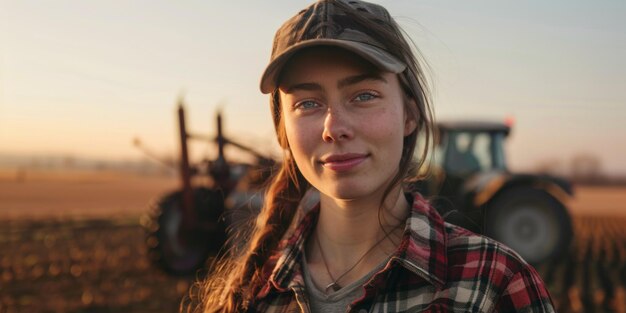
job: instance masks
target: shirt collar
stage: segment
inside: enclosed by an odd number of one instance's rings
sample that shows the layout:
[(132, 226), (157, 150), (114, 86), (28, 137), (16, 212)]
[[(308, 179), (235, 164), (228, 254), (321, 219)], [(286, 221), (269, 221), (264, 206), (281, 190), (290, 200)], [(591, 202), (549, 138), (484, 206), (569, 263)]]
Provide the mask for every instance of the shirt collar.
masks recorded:
[(299, 226), (295, 229), (289, 239), (281, 243), (279, 249), (280, 253), (274, 254), (265, 264), (263, 270), (263, 276), (268, 277), (267, 282), (257, 294), (257, 298), (262, 298), (266, 295), (273, 289), (283, 292), (294, 286), (304, 285), (300, 264), (304, 250), (306, 240), (316, 224), (319, 214), (319, 203), (305, 215), (300, 222)]
[(414, 193), (411, 214), (407, 221), (407, 225), (405, 229), (404, 237), (399, 247), (394, 254), (392, 258), (409, 270), (420, 276), (439, 288), (443, 287), (447, 279), (447, 240), (444, 220), (434, 208), (418, 193)]
[[(403, 238), (398, 248), (391, 258), (391, 262), (395, 262), (439, 288), (445, 284), (447, 263), (446, 241), (444, 220), (432, 206), (418, 193), (414, 193), (411, 214), (407, 220)], [(269, 276), (266, 284), (256, 297), (262, 298), (273, 289), (283, 291), (298, 285), (302, 285), (303, 280), (300, 265), (305, 243), (316, 223), (319, 215), (319, 204), (305, 215), (289, 239), (281, 244), (282, 251), (270, 258), (264, 267), (264, 272)]]

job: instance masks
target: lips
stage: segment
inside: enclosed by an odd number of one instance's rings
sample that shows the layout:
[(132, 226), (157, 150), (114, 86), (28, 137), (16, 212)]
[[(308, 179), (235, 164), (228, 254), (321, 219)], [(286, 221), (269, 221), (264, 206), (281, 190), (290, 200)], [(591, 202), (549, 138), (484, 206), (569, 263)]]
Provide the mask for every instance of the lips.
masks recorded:
[(360, 164), (367, 159), (368, 155), (367, 154), (351, 153), (345, 154), (335, 154), (324, 157), (320, 160), (325, 169), (326, 168), (338, 172), (343, 172), (348, 171), (352, 169)]

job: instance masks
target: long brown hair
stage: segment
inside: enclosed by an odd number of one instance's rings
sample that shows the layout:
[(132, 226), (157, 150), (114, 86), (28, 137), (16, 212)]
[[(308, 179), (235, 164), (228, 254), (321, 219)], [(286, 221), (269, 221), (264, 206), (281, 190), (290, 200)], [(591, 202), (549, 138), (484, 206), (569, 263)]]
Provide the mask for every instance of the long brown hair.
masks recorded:
[[(278, 90), (274, 90), (270, 99), (270, 106), (279, 144), (285, 151), (283, 162), (272, 178), (265, 195), (264, 205), (254, 224), (252, 232), (243, 234), (247, 243), (243, 248), (235, 249), (231, 253), (214, 264), (208, 277), (205, 281), (197, 283), (190, 292), (190, 296), (181, 304), (181, 312), (241, 312), (248, 308), (263, 280), (261, 271), (264, 264), (275, 251), (280, 241), (294, 221), (299, 203), (310, 186), (298, 169), (290, 154), (281, 112)], [(385, 46), (387, 51), (406, 64), (406, 69), (399, 76), (402, 87), (406, 97), (405, 108), (409, 118), (414, 120), (418, 126), (413, 132), (404, 138), (402, 155), (398, 171), (385, 191), (381, 204), (392, 190), (405, 179), (416, 176), (416, 170), (424, 164), (424, 159), (431, 144), (433, 115), (425, 76), (417, 50), (414, 51), (396, 22), (384, 23), (365, 12), (356, 10), (340, 1), (335, 1), (337, 6), (344, 12), (346, 16), (370, 31), (369, 35)], [(418, 133), (424, 133), (425, 143), (419, 159), (415, 162), (414, 157)]]

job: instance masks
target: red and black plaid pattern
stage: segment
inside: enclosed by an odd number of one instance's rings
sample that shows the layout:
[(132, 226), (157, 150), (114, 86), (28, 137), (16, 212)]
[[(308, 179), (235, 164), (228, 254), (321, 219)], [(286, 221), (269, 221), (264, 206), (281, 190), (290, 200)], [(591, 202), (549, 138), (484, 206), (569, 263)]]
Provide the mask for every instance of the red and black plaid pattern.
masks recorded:
[[(371, 278), (363, 287), (365, 291), (364, 296), (352, 303), (346, 312), (555, 312), (550, 297), (537, 272), (509, 248), (491, 239), (470, 232), (457, 226), (446, 223), (421, 195), (415, 193), (411, 215), (407, 221), (404, 236), (400, 245), (385, 267)], [(300, 265), (306, 239), (315, 225), (319, 212), (318, 208), (313, 210), (303, 218), (291, 237), (282, 244), (281, 252), (272, 257), (265, 266), (265, 282), (256, 298), (251, 311), (262, 312), (310, 312)]]

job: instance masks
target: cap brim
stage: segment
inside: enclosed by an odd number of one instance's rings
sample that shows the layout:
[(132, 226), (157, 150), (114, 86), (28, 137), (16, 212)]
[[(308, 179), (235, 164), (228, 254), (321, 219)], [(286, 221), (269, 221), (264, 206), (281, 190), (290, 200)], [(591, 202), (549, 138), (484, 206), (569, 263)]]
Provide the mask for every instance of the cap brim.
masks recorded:
[(387, 72), (398, 73), (403, 72), (407, 65), (385, 51), (372, 45), (347, 40), (327, 39), (314, 39), (312, 40), (304, 41), (291, 47), (283, 52), (280, 56), (276, 57), (267, 67), (262, 76), (260, 86), (261, 92), (265, 94), (270, 93), (277, 88), (278, 79), (283, 67), (292, 56), (297, 52), (305, 48), (316, 46), (333, 46), (343, 48), (358, 55), (380, 69)]

